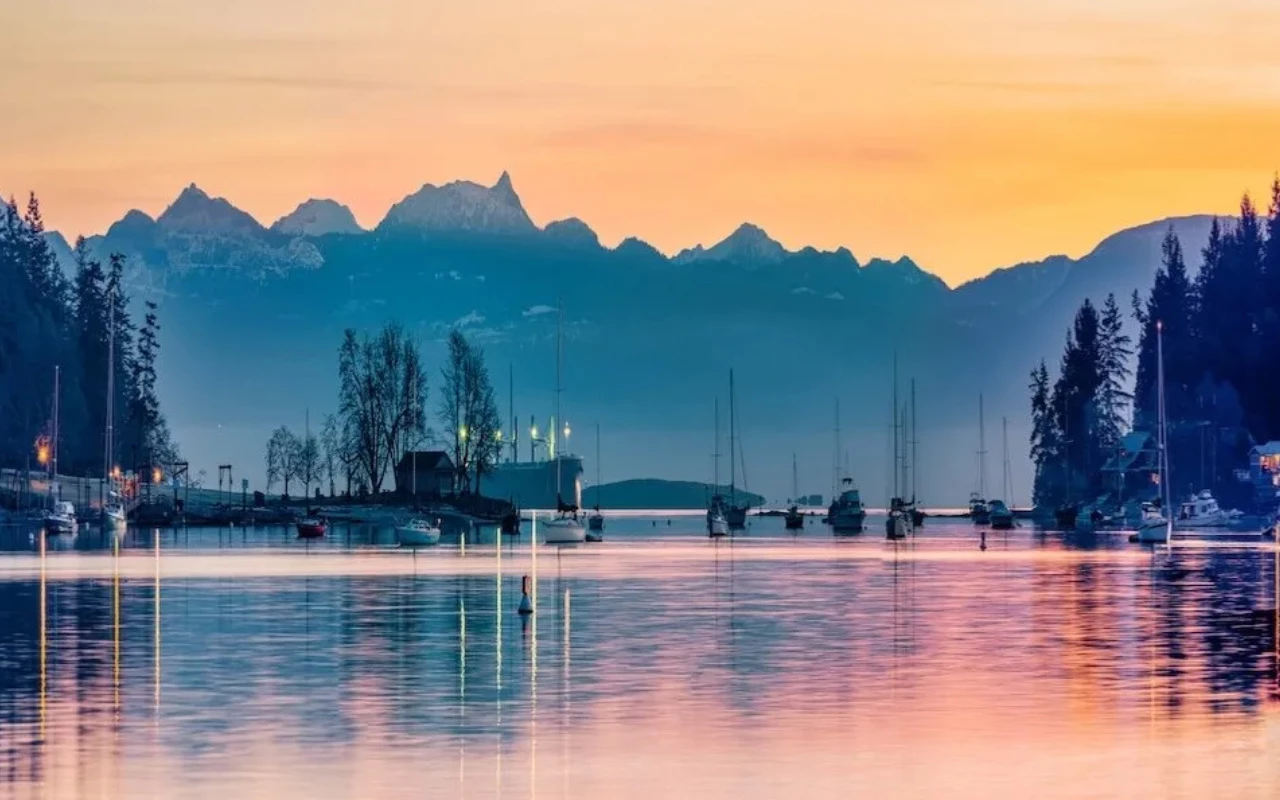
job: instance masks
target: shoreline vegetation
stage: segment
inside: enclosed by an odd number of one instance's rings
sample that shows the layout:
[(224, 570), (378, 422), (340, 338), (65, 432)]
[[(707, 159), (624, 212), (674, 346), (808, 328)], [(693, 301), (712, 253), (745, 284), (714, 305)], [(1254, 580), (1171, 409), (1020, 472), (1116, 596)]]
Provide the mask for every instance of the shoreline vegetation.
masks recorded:
[(1156, 416), (1156, 326), (1163, 328), (1170, 482), (1174, 498), (1208, 489), (1226, 506), (1273, 512), (1275, 499), (1253, 496), (1253, 484), (1240, 476), (1248, 471), (1250, 447), (1280, 438), (1280, 373), (1274, 367), (1280, 351), (1280, 176), (1276, 176), (1266, 214), (1260, 213), (1247, 193), (1241, 200), (1239, 217), (1213, 221), (1198, 273), (1191, 275), (1178, 235), (1170, 228), (1162, 244), (1162, 262), (1145, 297), (1134, 291), (1129, 316), (1138, 334), (1135, 349), (1115, 296), (1107, 296), (1101, 311), (1087, 298), (1076, 313), (1054, 381), (1044, 360), (1030, 373), (1032, 426), (1030, 453), (1035, 469), (1034, 504), (1045, 512), (1064, 505), (1107, 504), (1114, 506), (1153, 500), (1159, 493), (1156, 478), (1143, 459), (1152, 453)]
[[(144, 484), (151, 480), (156, 465), (172, 465), (180, 459), (160, 406), (155, 383), (160, 327), (158, 305), (152, 301), (131, 304), (123, 285), (127, 264), (123, 254), (111, 253), (105, 263), (89, 255), (83, 238), (77, 240), (73, 252), (75, 274), (66, 276), (46, 235), (39, 200), (32, 193), (22, 212), (13, 198), (0, 205), (0, 464), (42, 470), (56, 458), (60, 473), (100, 478), (117, 467)], [(114, 387), (114, 453), (105, 452), (109, 384)], [(53, 442), (54, 368), (60, 372), (58, 441)], [(112, 318), (114, 322), (114, 361), (110, 358)]]

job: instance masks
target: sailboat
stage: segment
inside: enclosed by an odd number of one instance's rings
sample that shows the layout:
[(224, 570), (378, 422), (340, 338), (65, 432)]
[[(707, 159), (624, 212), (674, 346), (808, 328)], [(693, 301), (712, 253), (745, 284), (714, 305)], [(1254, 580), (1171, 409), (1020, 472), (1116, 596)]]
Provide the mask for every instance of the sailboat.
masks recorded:
[(986, 525), (990, 523), (990, 513), (985, 496), (985, 428), (984, 401), (981, 393), (979, 399), (979, 449), (977, 453), (978, 461), (978, 489), (970, 495), (969, 510), (970, 516), (975, 525)]
[(917, 476), (919, 468), (918, 451), (918, 432), (916, 411), (915, 382), (914, 377), (911, 381), (911, 409), (910, 426), (911, 434), (910, 438), (911, 458), (911, 501), (909, 511), (911, 525), (913, 529), (923, 526), (926, 515), (919, 505), (917, 490)]
[(600, 428), (597, 422), (596, 429), (596, 504), (593, 512), (588, 519), (588, 529), (587, 540), (597, 542), (602, 541), (602, 536), (605, 520), (600, 510), (601, 478), (601, 463)]
[[(297, 521), (296, 526), (297, 533), (299, 538), (307, 539), (320, 538), (324, 536), (327, 528), (326, 522), (308, 508), (305, 516)], [(305, 476), (305, 482), (304, 495), (309, 503), (311, 498), (310, 491), (310, 483), (311, 475), (310, 471), (312, 459), (308, 455), (307, 464), (307, 472)], [(304, 439), (304, 448), (310, 445), (309, 428), (309, 408), (306, 415)]]
[(397, 540), (402, 547), (410, 547), (433, 546), (439, 543), (441, 532), (439, 520), (433, 522), (426, 519), (416, 518), (401, 526), (397, 526), (396, 530)]
[(731, 530), (741, 530), (746, 528), (746, 519), (750, 504), (738, 505), (736, 495), (736, 446), (737, 442), (736, 431), (736, 413), (733, 369), (729, 375), (730, 469), (731, 474), (729, 503), (727, 509), (728, 524)]
[(891, 432), (893, 456), (892, 468), (893, 494), (890, 500), (886, 523), (886, 538), (893, 540), (905, 538), (909, 521), (905, 503), (899, 492), (905, 480), (900, 480), (899, 467), (905, 472), (905, 464), (899, 451), (900, 439), (900, 432), (897, 387), (897, 361), (895, 353), (894, 362), (892, 400), (892, 425)]
[(75, 534), (79, 528), (74, 505), (67, 501), (54, 501), (57, 494), (58, 467), (59, 423), (60, 367), (55, 366), (55, 376), (53, 404), (52, 438), (50, 452), (51, 457), (48, 488), (49, 492), (50, 507), (44, 517), (44, 526), (47, 534)]
[(729, 526), (727, 510), (727, 505), (719, 491), (719, 423), (718, 398), (715, 403), (714, 441), (713, 462), (713, 494), (710, 500), (706, 516), (708, 535), (713, 538), (729, 536)]
[[(562, 497), (562, 459), (560, 453), (553, 454), (556, 464), (556, 485), (557, 507), (555, 515), (543, 524), (544, 542), (550, 544), (572, 544), (584, 542), (586, 538), (586, 530), (579, 516), (577, 504), (564, 504)], [(562, 326), (563, 311), (562, 306), (558, 309), (557, 324), (556, 370), (555, 421), (552, 430), (552, 436), (558, 431), (555, 426), (562, 424), (560, 398), (561, 394)]]
[(793, 450), (793, 487), (792, 502), (785, 515), (784, 524), (786, 530), (802, 530), (804, 527), (804, 517), (798, 508), (798, 481), (797, 462), (796, 455)]
[(835, 468), (834, 475), (836, 482), (833, 486), (833, 493), (837, 493), (828, 509), (827, 521), (835, 534), (861, 533), (865, 522), (866, 510), (862, 503), (859, 491), (850, 476), (842, 474), (840, 459), (841, 449), (840, 432), (840, 407), (837, 399), (835, 411)]
[[(998, 530), (1009, 530), (1015, 528), (1015, 520), (1012, 510), (1005, 501), (997, 499), (988, 503), (988, 508), (991, 527)], [(1008, 450), (1007, 429), (1007, 418), (1002, 418), (1003, 471), (1002, 478), (1002, 491), (1011, 501), (1012, 493), (1012, 480)]]
[(1157, 333), (1158, 385), (1158, 432), (1160, 509), (1153, 504), (1144, 505), (1142, 518), (1139, 524), (1137, 533), (1130, 538), (1142, 543), (1169, 543), (1172, 531), (1171, 506), (1168, 487), (1169, 475), (1162, 336), (1162, 322), (1157, 319), (1156, 326)]
[(127, 527), (127, 515), (125, 507), (120, 501), (113, 475), (114, 451), (115, 353), (114, 349), (115, 337), (115, 289), (114, 285), (108, 297), (109, 303), (108, 326), (109, 330), (108, 353), (108, 365), (106, 389), (106, 407), (104, 457), (104, 484), (110, 487), (102, 511), (104, 527), (116, 531), (124, 531)]

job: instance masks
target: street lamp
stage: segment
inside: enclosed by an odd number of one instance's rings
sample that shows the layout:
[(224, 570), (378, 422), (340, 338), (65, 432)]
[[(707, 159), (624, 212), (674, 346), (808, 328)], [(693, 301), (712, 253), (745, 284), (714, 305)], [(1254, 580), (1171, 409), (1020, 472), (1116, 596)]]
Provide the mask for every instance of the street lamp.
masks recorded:
[(464, 425), (459, 428), (459, 436), (462, 441), (464, 441), (467, 439), (468, 433), (466, 426)]

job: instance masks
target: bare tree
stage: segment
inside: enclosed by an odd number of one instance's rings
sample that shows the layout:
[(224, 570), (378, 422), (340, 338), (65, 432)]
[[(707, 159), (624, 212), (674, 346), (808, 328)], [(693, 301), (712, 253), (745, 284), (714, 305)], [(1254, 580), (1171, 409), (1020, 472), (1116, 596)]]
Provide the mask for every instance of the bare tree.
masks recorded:
[(469, 467), (468, 436), (469, 411), (468, 372), (472, 357), (470, 344), (460, 330), (455, 329), (448, 335), (448, 358), (442, 369), (439, 414), (446, 431), (445, 439), (450, 445), (456, 472), (455, 481), (457, 490), (465, 490), (468, 481)]
[(425, 430), (427, 381), (419, 347), (397, 323), (386, 325), (376, 338), (359, 337), (354, 330), (347, 329), (339, 353), (340, 401), (339, 418), (348, 461), (375, 494), (380, 491), (388, 469)]
[(267, 491), (269, 492), (274, 484), (282, 481), (284, 485), (283, 494), (288, 497), (290, 481), (300, 476), (300, 453), (302, 446), (297, 436), (291, 432), (287, 426), (281, 426), (274, 431), (267, 444), (266, 465)]
[(501, 418), (493, 389), (484, 360), (483, 352), (478, 348), (473, 347), (467, 365), (469, 404), (469, 455), (475, 476), (474, 492), (481, 494), (481, 476), (489, 471), (498, 460), (502, 445)]
[(330, 497), (335, 496), (335, 484), (339, 471), (338, 465), (345, 461), (343, 450), (343, 443), (340, 426), (336, 415), (328, 414), (324, 416), (320, 439), (322, 450), (322, 471), (328, 480)]
[(320, 446), (316, 436), (307, 434), (299, 443), (297, 451), (297, 477), (303, 480), (308, 488), (314, 483), (318, 486), (319, 482), (323, 479), (324, 463), (322, 459)]

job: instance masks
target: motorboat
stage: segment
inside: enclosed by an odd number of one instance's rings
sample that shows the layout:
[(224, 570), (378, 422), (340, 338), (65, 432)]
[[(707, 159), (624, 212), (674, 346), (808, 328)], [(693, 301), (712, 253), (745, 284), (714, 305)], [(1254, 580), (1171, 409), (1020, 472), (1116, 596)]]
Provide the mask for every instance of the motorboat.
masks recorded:
[(321, 538), (326, 534), (327, 525), (325, 521), (319, 517), (315, 516), (307, 516), (297, 520), (296, 527), (298, 537), (302, 539), (314, 539)]
[(127, 526), (127, 514), (123, 505), (117, 502), (112, 502), (105, 505), (103, 509), (103, 522), (105, 527), (115, 530), (120, 531), (124, 530)]
[(841, 481), (842, 488), (841, 493), (829, 507), (827, 521), (834, 532), (842, 533), (847, 532), (859, 532), (863, 530), (866, 516), (866, 510), (861, 500), (859, 490), (854, 486), (852, 478), (846, 477)]
[(726, 504), (722, 495), (714, 495), (711, 500), (706, 516), (708, 535), (714, 538), (729, 536), (730, 531)]
[(1015, 521), (1013, 513), (1003, 501), (998, 499), (990, 501), (988, 505), (988, 512), (991, 528), (998, 530), (1009, 530), (1015, 528)]
[(1241, 515), (1239, 511), (1222, 509), (1209, 490), (1203, 490), (1180, 504), (1178, 511), (1174, 519), (1174, 526), (1179, 529), (1197, 529), (1227, 527), (1238, 520)]
[(969, 503), (969, 515), (975, 525), (988, 525), (991, 521), (990, 509), (985, 499), (978, 493), (974, 491), (971, 495)]
[(44, 515), (43, 522), (47, 534), (73, 534), (77, 532), (78, 526), (74, 505), (67, 501), (59, 501), (54, 503), (50, 510)]
[(401, 526), (397, 526), (396, 531), (397, 540), (402, 547), (414, 547), (433, 546), (439, 543), (441, 535), (441, 529), (439, 525), (439, 519), (433, 522), (422, 518), (416, 518)]

